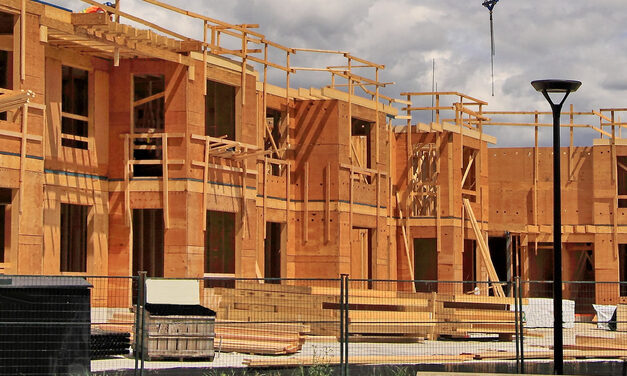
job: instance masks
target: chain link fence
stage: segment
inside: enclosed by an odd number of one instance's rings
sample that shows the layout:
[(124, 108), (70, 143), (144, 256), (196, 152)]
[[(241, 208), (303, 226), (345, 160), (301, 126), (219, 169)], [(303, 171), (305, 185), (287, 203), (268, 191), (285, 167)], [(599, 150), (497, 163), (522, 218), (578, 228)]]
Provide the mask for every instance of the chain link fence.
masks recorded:
[[(217, 376), (228, 375), (407, 375), (422, 371), (457, 371), (524, 373), (552, 373), (553, 343), (553, 318), (552, 281), (517, 281), (500, 284), (504, 297), (486, 282), (415, 281), (352, 279), (345, 275), (336, 279), (254, 279), (234, 278), (164, 279), (146, 278), (144, 273), (134, 277), (32, 276), (0, 276), (0, 375), (147, 375), (174, 369), (184, 369), (184, 374)], [(586, 374), (586, 364), (599, 375), (615, 373), (627, 353), (627, 306), (620, 293), (626, 290), (622, 284), (605, 282), (564, 282), (563, 287), (563, 340), (567, 374)]]

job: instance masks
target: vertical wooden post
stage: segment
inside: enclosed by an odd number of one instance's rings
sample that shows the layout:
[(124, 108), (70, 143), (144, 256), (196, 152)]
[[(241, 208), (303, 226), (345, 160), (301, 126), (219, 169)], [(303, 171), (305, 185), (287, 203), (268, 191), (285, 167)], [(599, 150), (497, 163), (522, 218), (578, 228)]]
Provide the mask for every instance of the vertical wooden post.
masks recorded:
[[(268, 67), (267, 63), (268, 57), (268, 44), (264, 42), (264, 57), (263, 80), (263, 86), (262, 109), (261, 114), (262, 112), (262, 118), (263, 128), (266, 129), (267, 127), (267, 85)], [(261, 142), (262, 147), (264, 144), (263, 140), (264, 140), (262, 135)], [(264, 134), (266, 132), (261, 132)], [(278, 155), (274, 157), (278, 157)]]
[(331, 166), (330, 162), (327, 162), (326, 170), (325, 185), (325, 220), (326, 224), (325, 229), (325, 243), (328, 243), (330, 240), (330, 199), (331, 195), (330, 190), (331, 186), (330, 182), (331, 176), (330, 166)]
[(267, 195), (268, 191), (267, 186), (268, 181), (267, 176), (268, 164), (268, 160), (267, 156), (264, 156), (263, 173), (263, 206), (262, 211), (263, 237), (264, 241), (267, 237), (266, 220), (266, 210), (268, 203), (267, 199)]
[(163, 132), (162, 137), (162, 166), (163, 170), (162, 177), (163, 185), (162, 190), (163, 200), (164, 220), (165, 228), (168, 229), (170, 221), (169, 220), (169, 185), (168, 162), (168, 153), (167, 149), (168, 143), (168, 134)]
[(24, 181), (25, 177), (26, 161), (28, 125), (28, 105), (26, 102), (22, 107), (22, 124), (20, 146), (20, 161), (19, 184), (19, 206), (18, 211), (21, 216), (22, 212), (24, 198)]
[(437, 131), (436, 136), (436, 174), (437, 178), (436, 182), (436, 250), (438, 254), (441, 250), (441, 235), (442, 231), (441, 226), (441, 202), (440, 177), (440, 173), (441, 165), (440, 160), (441, 138), (441, 133)]
[[(247, 162), (245, 157), (241, 162), (240, 165), (242, 171), (241, 175), (242, 187), (241, 196), (242, 204), (241, 202), (242, 212), (242, 239), (246, 238), (246, 230), (248, 222), (248, 215), (246, 201), (246, 190)], [(244, 153), (248, 152), (247, 148), (244, 148)]]
[(286, 65), (287, 69), (286, 76), (286, 98), (285, 96), (286, 103), (286, 114), (285, 143), (286, 150), (283, 154), (285, 155), (289, 149), (290, 141), (289, 129), (290, 125), (290, 110), (289, 101), (290, 79), (290, 53), (291, 52), (287, 51), (286, 58)]
[(204, 95), (207, 95), (207, 58), (208, 60), (207, 51), (207, 21), (205, 20), (203, 24), (203, 89)]
[[(614, 259), (617, 260), (618, 258), (618, 246), (617, 242), (618, 218), (617, 214), (618, 208), (618, 190), (616, 186), (613, 190), (613, 198), (612, 202), (613, 206), (612, 211), (612, 221), (613, 249)], [(615, 124), (614, 113), (612, 110), (611, 127), (612, 131), (611, 146), (611, 155), (612, 181), (613, 185), (618, 185), (617, 179), (617, 165), (616, 142), (616, 133)]]
[(207, 210), (208, 190), (208, 178), (209, 156), (209, 148), (210, 144), (208, 136), (205, 136), (204, 164), (203, 169), (203, 199), (202, 208), (203, 226), (203, 230), (207, 230), (207, 219), (206, 214)]
[(129, 175), (130, 171), (130, 145), (129, 134), (125, 134), (124, 137), (124, 193), (125, 211), (125, 215), (126, 225), (130, 226), (131, 221), (130, 202), (130, 193), (129, 191), (130, 179)]
[[(349, 229), (353, 230), (352, 229), (353, 225), (353, 216), (354, 194), (354, 184), (353, 173), (352, 164), (349, 170), (349, 202)], [(338, 206), (339, 204), (339, 199), (338, 201)]]
[[(351, 162), (351, 166), (353, 163), (353, 154), (351, 151), (353, 146), (352, 139), (352, 98), (353, 84), (351, 72), (352, 60), (349, 56), (348, 58), (348, 65), (347, 63), (348, 69), (348, 113), (347, 117), (349, 138), (349, 159)], [(352, 170), (351, 172), (351, 180), (352, 178)], [(351, 182), (351, 188), (352, 186), (352, 180)]]
[[(412, 154), (411, 127), (412, 129), (411, 122), (411, 112), (407, 109), (406, 132), (406, 158), (408, 166), (407, 171), (407, 187), (406, 191), (409, 192), (409, 188), (411, 183), (413, 170), (412, 169), (413, 164), (412, 161)], [(411, 101), (411, 96), (407, 94), (407, 101)], [(408, 105), (408, 108), (412, 106)]]
[[(376, 114), (375, 130), (376, 128), (375, 137), (375, 161), (377, 165), (376, 169), (378, 170), (379, 158), (379, 150), (380, 142), (379, 137), (380, 139), (379, 132), (379, 113), (380, 115), (379, 108), (379, 89), (380, 91), (379, 84), (379, 69), (378, 66), (375, 70), (376, 89), (375, 95), (376, 107), (375, 116)], [(367, 161), (365, 167), (367, 167)]]
[(573, 181), (573, 174), (574, 172), (572, 167), (573, 163), (572, 161), (573, 157), (574, 135), (574, 130), (573, 126), (574, 122), (574, 105), (570, 103), (570, 128), (569, 126), (570, 139), (568, 153), (568, 182)]
[(290, 224), (290, 220), (291, 192), (290, 188), (291, 184), (291, 165), (288, 160), (285, 166), (286, 170), (286, 230), (285, 228), (286, 233), (287, 239), (289, 239), (289, 236), (287, 234), (289, 234)]
[(308, 193), (309, 189), (309, 163), (305, 161), (304, 168), (304, 209), (303, 230), (304, 234), (303, 235), (304, 243), (308, 243), (308, 233), (309, 213), (308, 209), (309, 195)]
[(242, 112), (244, 111), (244, 107), (246, 103), (246, 73), (247, 67), (246, 69), (247, 63), (247, 34), (248, 33), (244, 32), (242, 38), (242, 43), (241, 47), (242, 53), (242, 72), (241, 79), (242, 101)]
[(436, 123), (440, 123), (440, 118), (439, 105), (440, 101), (439, 98), (439, 94), (436, 94), (435, 97), (435, 101), (436, 111), (435, 109), (436, 117)]
[(23, 86), (26, 76), (26, 15), (26, 0), (21, 0), (20, 17), (20, 77), (21, 83)]

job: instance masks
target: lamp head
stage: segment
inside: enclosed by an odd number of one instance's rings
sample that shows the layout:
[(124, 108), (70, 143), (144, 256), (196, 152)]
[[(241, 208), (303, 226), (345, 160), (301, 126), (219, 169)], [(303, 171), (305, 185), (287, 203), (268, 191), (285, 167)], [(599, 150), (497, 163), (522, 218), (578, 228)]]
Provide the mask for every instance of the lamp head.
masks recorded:
[(540, 92), (555, 93), (567, 93), (574, 92), (583, 84), (579, 81), (571, 80), (547, 79), (542, 80), (536, 80), (531, 82), (531, 84), (536, 90)]

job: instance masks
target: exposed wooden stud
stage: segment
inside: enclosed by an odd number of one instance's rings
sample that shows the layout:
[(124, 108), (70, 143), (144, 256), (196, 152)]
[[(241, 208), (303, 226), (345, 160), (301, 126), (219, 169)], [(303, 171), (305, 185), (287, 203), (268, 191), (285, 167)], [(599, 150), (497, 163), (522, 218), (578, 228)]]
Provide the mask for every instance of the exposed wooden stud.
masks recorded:
[(505, 294), (503, 290), (491, 259), (489, 250), (484, 238), (480, 231), (469, 200), (464, 197), (463, 203), (466, 210), (477, 241), (483, 261), (487, 268), (489, 280), (491, 281), (494, 288), (495, 297), (505, 297)]
[(289, 99), (290, 81), (290, 51), (286, 51), (286, 65), (287, 69), (286, 74), (286, 97), (285, 95), (286, 114), (285, 119), (286, 123), (285, 146), (288, 150), (291, 148), (290, 143), (291, 142), (290, 137), (289, 131), (290, 125), (290, 103)]
[(268, 173), (268, 157), (266, 156), (263, 163), (263, 200), (262, 217), (263, 237), (264, 241), (267, 237), (266, 221), (267, 223), (266, 215), (268, 202), (267, 198), (268, 194), (268, 187), (267, 189), (268, 179), (267, 177)]
[(168, 134), (164, 132), (161, 136), (162, 148), (162, 175), (163, 189), (162, 193), (163, 197), (164, 224), (166, 229), (170, 228), (169, 211), (169, 184), (168, 161)]
[[(618, 234), (617, 236), (618, 228), (618, 188), (612, 190), (613, 194), (612, 205), (612, 225), (613, 245), (612, 243), (613, 250), (614, 260), (618, 260)], [(614, 185), (618, 185), (617, 157), (616, 148), (616, 128), (614, 124), (614, 112), (612, 112), (612, 123), (611, 128), (612, 132), (611, 143), (611, 159), (612, 182)]]
[(304, 243), (308, 243), (308, 239), (309, 207), (309, 162), (305, 162), (304, 167), (304, 181), (303, 192), (304, 200), (303, 207), (304, 211), (303, 218), (303, 237)]
[[(379, 156), (380, 140), (379, 129), (380, 125), (379, 116), (379, 105), (380, 107), (379, 100), (380, 100), (379, 95), (379, 86), (377, 85), (375, 89), (375, 100), (376, 104), (375, 119), (375, 161), (377, 165), (377, 169), (379, 168), (378, 163), (379, 165)], [(375, 68), (375, 79), (378, 83), (379, 79), (379, 68)]]
[(354, 183), (353, 172), (351, 168), (349, 171), (349, 227), (352, 231), (353, 226), (354, 196)]
[(124, 193), (125, 209), (125, 213), (126, 225), (130, 226), (132, 221), (131, 220), (130, 197), (130, 183), (129, 170), (131, 165), (130, 162), (130, 135), (125, 133), (124, 138)]
[(241, 194), (242, 216), (242, 239), (245, 239), (246, 234), (246, 230), (248, 223), (248, 212), (246, 202), (246, 185), (247, 167), (247, 163), (246, 159), (242, 159), (240, 163), (241, 163), (241, 181), (242, 185)]
[(325, 243), (328, 243), (330, 240), (330, 228), (331, 224), (330, 213), (330, 203), (331, 191), (330, 193), (331, 186), (330, 182), (331, 176), (331, 166), (330, 162), (327, 162), (325, 178)]
[(26, 78), (26, 0), (21, 0), (20, 15), (20, 79), (22, 86)]
[(203, 201), (202, 208), (203, 226), (203, 230), (207, 231), (207, 221), (206, 219), (208, 195), (208, 179), (209, 159), (209, 155), (210, 143), (209, 138), (205, 137), (204, 149), (203, 170)]
[[(573, 181), (573, 175), (574, 173), (572, 163), (573, 156), (574, 138), (574, 128), (571, 126), (569, 130), (570, 139), (568, 151), (568, 182)], [(574, 108), (573, 104), (570, 104), (570, 124), (574, 124)]]
[[(203, 92), (206, 97), (207, 94), (207, 60), (208, 56), (207, 51), (207, 21), (203, 19), (203, 49), (202, 47), (203, 53)], [(212, 38), (213, 36), (213, 28), (212, 30)]]
[[(285, 232), (289, 235), (291, 226), (290, 224), (291, 196), (291, 190), (290, 192), (291, 184), (291, 165), (289, 162), (285, 165), (286, 173), (286, 217)], [(289, 236), (285, 235), (287, 236), (288, 249), (291, 242), (289, 240)]]
[(242, 36), (241, 42), (242, 54), (242, 58), (241, 81), (241, 93), (242, 99), (241, 103), (242, 107), (242, 112), (244, 112), (244, 108), (246, 103), (246, 88), (247, 62), (247, 58), (248, 52), (247, 54), (248, 43), (247, 34), (245, 31)]
[(24, 103), (21, 108), (22, 114), (21, 141), (20, 139), (20, 162), (19, 185), (19, 207), (18, 211), (21, 216), (22, 213), (23, 206), (24, 200), (24, 186), (26, 163), (27, 142), (28, 128), (28, 103)]

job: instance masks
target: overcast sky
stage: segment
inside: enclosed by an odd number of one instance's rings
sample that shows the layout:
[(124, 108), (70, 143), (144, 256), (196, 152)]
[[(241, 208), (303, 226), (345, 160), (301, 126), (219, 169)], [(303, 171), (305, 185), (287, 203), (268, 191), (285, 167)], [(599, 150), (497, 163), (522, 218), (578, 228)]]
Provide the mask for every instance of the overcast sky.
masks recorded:
[[(489, 102), (488, 110), (549, 110), (548, 104), (529, 84), (533, 79), (554, 78), (576, 79), (584, 82), (579, 91), (571, 95), (567, 102), (575, 104), (575, 111), (588, 111), (601, 108), (626, 107), (627, 79), (627, 0), (500, 0), (494, 10), (495, 44), (495, 96), (491, 97), (489, 11), (481, 5), (481, 0), (171, 0), (165, 0), (171, 4), (211, 17), (232, 23), (260, 24), (258, 31), (271, 40), (286, 46), (350, 51), (353, 55), (386, 65), (380, 80), (397, 84), (383, 90), (386, 95), (397, 97), (404, 91), (432, 91), (432, 62), (435, 58), (435, 80), (440, 91), (458, 91)], [(164, 10), (140, 0), (121, 0), (122, 10), (192, 37), (201, 38), (202, 24)], [(500, 146), (520, 146), (533, 144), (533, 130), (492, 129), (487, 132), (498, 136)], [(329, 83), (329, 77), (300, 72), (292, 80), (293, 86), (323, 86)], [(312, 59), (310, 54), (298, 54), (292, 58), (292, 65), (324, 67), (340, 61)], [(89, 5), (78, 0), (48, 0), (76, 11)], [(590, 145), (593, 133), (578, 132), (577, 144)], [(276, 72), (271, 76), (271, 83), (284, 86), (284, 77)], [(550, 135), (543, 134), (540, 141), (547, 146), (551, 141)], [(579, 120), (598, 125), (598, 117)], [(511, 121), (528, 121), (532, 119), (520, 117)]]

